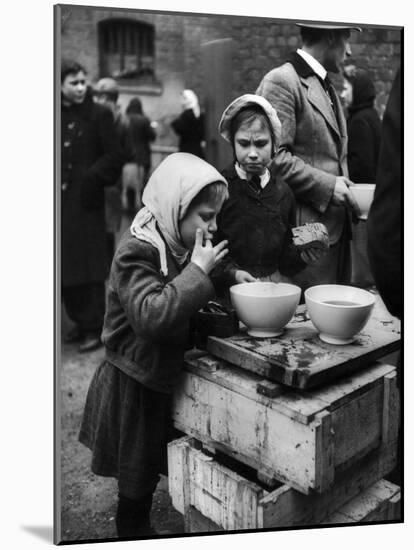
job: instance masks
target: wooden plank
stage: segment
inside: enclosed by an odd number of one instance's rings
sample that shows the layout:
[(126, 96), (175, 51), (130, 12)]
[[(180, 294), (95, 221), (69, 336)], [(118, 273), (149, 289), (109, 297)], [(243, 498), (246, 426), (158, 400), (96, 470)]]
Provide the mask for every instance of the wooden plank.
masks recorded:
[(315, 484), (314, 489), (320, 493), (327, 491), (333, 483), (334, 479), (335, 453), (335, 449), (334, 434), (332, 422), (332, 414), (327, 411), (317, 414), (317, 419), (320, 423), (315, 423), (316, 450), (315, 461)]
[(333, 384), (303, 392), (297, 392), (283, 385), (275, 384), (275, 391), (277, 399), (270, 399), (262, 393), (263, 398), (257, 395), (257, 385), (264, 381), (258, 376), (242, 370), (223, 360), (218, 360), (214, 371), (205, 369), (204, 364), (188, 355), (185, 365), (185, 369), (233, 391), (255, 400), (264, 405), (276, 409), (290, 417), (307, 424), (314, 419), (316, 414), (327, 409), (331, 411), (341, 406), (346, 402), (354, 399), (357, 393), (364, 393), (372, 386), (376, 384), (382, 384), (382, 377), (386, 374), (395, 372), (395, 367), (379, 363), (375, 363), (358, 372), (340, 379)]
[(196, 442), (191, 436), (185, 436), (181, 438), (173, 441), (168, 444), (168, 481), (169, 491), (173, 505), (178, 511), (184, 515), (190, 503), (190, 486), (189, 463), (189, 455)]
[(401, 491), (392, 497), (391, 497), (389, 502), (388, 515), (386, 519), (389, 521), (403, 521), (402, 513), (401, 508), (401, 500), (402, 498)]
[(263, 380), (258, 376), (231, 365), (228, 362), (221, 360), (220, 366), (213, 372), (205, 369), (198, 359), (187, 359), (185, 365), (185, 370), (230, 390), (235, 393), (253, 400), (262, 405), (278, 411), (286, 416), (293, 418), (302, 423), (307, 424), (312, 421), (316, 414), (326, 408), (326, 401), (319, 400), (315, 394), (301, 394), (294, 392), (290, 389), (279, 385), (278, 395), (278, 399), (271, 398), (257, 392), (257, 385)]
[[(354, 523), (361, 523), (387, 521), (403, 521), (399, 512), (400, 508), (401, 493), (399, 492), (384, 502), (379, 501), (371, 501), (374, 505), (371, 509), (367, 503), (358, 501), (358, 496), (353, 503), (353, 509), (349, 510), (350, 506), (348, 506), (348, 512), (337, 511), (333, 513), (327, 518), (319, 523), (319, 525), (340, 525)], [(188, 511), (189, 527), (186, 531), (188, 533), (205, 533), (222, 532), (225, 530), (213, 522), (192, 506)], [(278, 528), (278, 526), (267, 526), (267, 528)]]
[(396, 370), (394, 370), (384, 377), (384, 396), (383, 419), (383, 423), (382, 440), (385, 445), (388, 441), (393, 440), (398, 432), (400, 421), (400, 394), (397, 385), (397, 375)]
[[(354, 498), (328, 517), (322, 524), (368, 523), (370, 522), (387, 521), (393, 514), (390, 509), (394, 511), (395, 502), (399, 500), (400, 494), (400, 488), (397, 486), (385, 480), (380, 480)], [(397, 520), (400, 518), (395, 517), (391, 518)]]
[(216, 524), (191, 505), (186, 513), (185, 522), (185, 533), (207, 533), (222, 532), (225, 530)]
[(189, 505), (199, 510), (213, 522), (227, 530), (249, 529), (257, 527), (257, 504), (263, 493), (263, 489), (239, 475), (228, 468), (219, 464), (210, 457), (206, 456), (203, 452), (192, 449), (187, 443), (188, 457), (188, 474), (190, 485), (190, 496)]
[(369, 450), (379, 446), (382, 440), (383, 420), (383, 384), (377, 384), (368, 391), (342, 406), (337, 408), (331, 413), (332, 417), (332, 429), (335, 434), (334, 467), (347, 463), (348, 468), (352, 462), (358, 459)]
[(397, 322), (385, 320), (383, 311), (376, 312), (361, 333), (357, 335), (351, 344), (340, 346), (331, 345), (321, 341), (314, 326), (307, 316), (303, 306), (299, 306), (295, 316), (285, 329), (284, 333), (279, 337), (258, 339), (250, 337), (246, 332), (241, 332), (228, 338), (208, 337), (207, 350), (212, 354), (244, 369), (253, 372), (270, 380), (301, 389), (306, 389), (326, 383), (353, 372), (400, 348), (400, 335)]
[(268, 527), (276, 526), (287, 527), (305, 525), (318, 525), (334, 510), (338, 508), (356, 496), (362, 491), (386, 475), (394, 468), (396, 460), (396, 441), (392, 444), (382, 448), (378, 451), (371, 453), (360, 461), (357, 468), (350, 468), (336, 476), (334, 485), (327, 491), (323, 493), (312, 492), (307, 496), (285, 485), (265, 496), (260, 502), (263, 509), (263, 526)]

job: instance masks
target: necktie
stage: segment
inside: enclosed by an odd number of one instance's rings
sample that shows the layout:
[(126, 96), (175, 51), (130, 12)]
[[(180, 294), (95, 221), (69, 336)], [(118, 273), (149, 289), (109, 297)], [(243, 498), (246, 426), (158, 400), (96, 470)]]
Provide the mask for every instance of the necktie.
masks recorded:
[(250, 184), (254, 190), (258, 193), (260, 193), (262, 189), (261, 186), (261, 180), (260, 176), (256, 175), (253, 175), (250, 180)]
[(327, 75), (323, 81), (323, 85), (327, 94), (328, 94), (332, 108), (334, 112), (336, 118), (337, 118), (337, 114), (335, 98), (335, 94), (332, 83), (328, 76)]

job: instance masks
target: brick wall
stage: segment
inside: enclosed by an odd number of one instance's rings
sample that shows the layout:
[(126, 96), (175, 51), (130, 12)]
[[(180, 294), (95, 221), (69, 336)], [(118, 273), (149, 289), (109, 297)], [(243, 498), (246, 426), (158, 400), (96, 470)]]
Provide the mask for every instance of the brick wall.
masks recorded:
[[(203, 103), (203, 81), (209, 76), (203, 74), (201, 47), (202, 43), (221, 38), (232, 38), (234, 43), (234, 49), (231, 78), (234, 97), (255, 90), (264, 74), (284, 61), (290, 52), (300, 46), (299, 28), (293, 24), (272, 19), (228, 16), (184, 16), (180, 14), (160, 14), (127, 10), (103, 9), (74, 6), (62, 6), (62, 19), (61, 48), (63, 54), (77, 59), (87, 67), (92, 80), (99, 79), (98, 22), (108, 18), (122, 16), (154, 24), (156, 32), (156, 75), (163, 85), (162, 95), (140, 95), (146, 113), (159, 122), (157, 143), (175, 145), (177, 141), (168, 124), (180, 110), (179, 95), (183, 88), (193, 88)], [(369, 71), (374, 81), (377, 93), (376, 107), (382, 116), (395, 73), (400, 63), (402, 32), (398, 29), (365, 27), (362, 33), (353, 32), (351, 42), (353, 53), (352, 63)], [(122, 94), (120, 101), (123, 107), (136, 92)], [(341, 78), (337, 77), (334, 82), (339, 90), (341, 86)]]
[[(301, 46), (299, 28), (294, 24), (263, 18), (226, 17), (222, 18), (210, 17), (203, 20), (209, 22), (207, 28), (214, 27), (216, 38), (232, 38), (234, 42), (233, 74), (234, 98), (243, 93), (254, 92), (264, 74), (285, 61), (291, 51)], [(402, 33), (400, 29), (391, 29), (371, 27), (364, 27), (362, 33), (352, 32), (351, 40), (352, 58), (348, 61), (360, 68), (368, 70), (374, 82), (377, 93), (376, 106), (381, 117), (387, 100), (396, 71), (400, 64)], [(187, 58), (192, 63), (187, 65), (187, 79), (194, 88), (200, 87), (200, 75), (190, 69), (190, 67), (197, 67), (199, 51), (196, 46), (188, 51)], [(184, 18), (184, 26), (192, 28), (191, 36), (202, 36), (204, 23), (202, 18), (189, 18)], [(342, 78), (333, 76), (333, 81), (339, 91), (342, 86)]]

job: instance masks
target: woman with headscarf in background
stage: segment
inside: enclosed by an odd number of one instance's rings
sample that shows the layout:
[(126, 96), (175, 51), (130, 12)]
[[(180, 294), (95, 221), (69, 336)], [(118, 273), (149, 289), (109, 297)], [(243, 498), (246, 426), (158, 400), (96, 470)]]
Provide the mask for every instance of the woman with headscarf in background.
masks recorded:
[(204, 159), (203, 145), (204, 137), (204, 114), (201, 112), (198, 99), (196, 95), (192, 90), (187, 89), (182, 92), (181, 101), (183, 111), (171, 124), (172, 128), (179, 137), (179, 151), (191, 153)]
[(374, 102), (376, 94), (374, 84), (367, 72), (356, 69), (348, 74), (344, 73), (344, 86), (341, 97), (348, 114), (347, 126), (348, 130), (348, 164), (350, 179), (355, 183), (375, 183), (378, 158), (381, 135), (381, 122), (378, 114), (374, 106)]
[[(378, 114), (374, 107), (375, 94), (375, 88), (371, 79), (365, 71), (358, 69), (351, 70), (344, 74), (344, 86), (341, 97), (348, 114), (347, 126), (348, 130), (348, 164), (350, 179), (355, 183), (365, 183), (375, 184), (381, 136), (381, 122)], [(367, 238), (366, 221), (360, 220), (358, 224), (353, 224), (352, 231), (351, 251), (352, 259), (352, 272), (351, 283), (361, 287), (371, 287), (374, 283), (369, 265), (367, 253)]]

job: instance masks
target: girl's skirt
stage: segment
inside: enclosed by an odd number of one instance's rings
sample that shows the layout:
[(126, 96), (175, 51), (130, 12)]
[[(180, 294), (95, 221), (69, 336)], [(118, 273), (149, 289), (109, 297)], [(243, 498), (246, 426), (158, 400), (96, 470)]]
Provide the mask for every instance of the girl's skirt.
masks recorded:
[(96, 370), (88, 391), (79, 437), (80, 442), (92, 450), (92, 471), (98, 475), (114, 477), (118, 479), (119, 494), (137, 500), (155, 491), (160, 473), (167, 474), (167, 443), (174, 437), (171, 416), (171, 395), (152, 390), (142, 385), (105, 360)]

